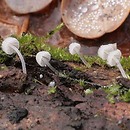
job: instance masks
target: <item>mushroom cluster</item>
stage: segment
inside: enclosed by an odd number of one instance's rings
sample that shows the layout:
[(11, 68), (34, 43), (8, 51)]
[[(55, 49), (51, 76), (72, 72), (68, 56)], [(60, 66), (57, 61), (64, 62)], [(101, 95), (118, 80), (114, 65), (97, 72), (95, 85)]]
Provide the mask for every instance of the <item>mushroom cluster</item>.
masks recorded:
[(114, 44), (102, 45), (98, 50), (98, 56), (102, 58), (103, 60), (107, 60), (107, 64), (111, 66), (117, 66), (119, 69), (121, 73), (124, 78), (127, 78), (127, 75), (126, 75), (124, 70), (120, 62), (120, 59), (122, 55), (120, 50), (118, 48), (117, 50), (117, 45), (115, 42)]
[[(107, 60), (107, 64), (111, 66), (117, 66), (119, 69), (121, 73), (124, 78), (127, 78), (127, 75), (126, 75), (124, 70), (120, 62), (120, 59), (122, 55), (120, 50), (118, 49), (117, 48), (117, 44), (115, 43), (113, 44), (104, 45), (100, 46), (100, 47), (98, 51), (98, 56), (102, 58), (103, 60)], [(4, 40), (2, 43), (2, 49), (5, 53), (10, 55), (14, 53), (17, 53), (21, 61), (22, 65), (23, 73), (27, 74), (26, 65), (24, 59), (22, 55), (18, 49), (19, 49), (19, 42), (16, 38), (12, 37), (9, 37), (5, 39)], [(45, 51), (41, 51), (36, 54), (36, 60), (38, 64), (42, 67), (44, 66), (48, 66), (55, 74), (60, 76), (64, 76), (65, 75), (61, 73), (57, 70), (49, 63), (51, 59), (51, 54), (49, 52)], [(79, 43), (75, 42), (72, 42), (69, 47), (69, 51), (72, 55), (77, 54), (79, 54), (78, 55), (84, 64), (88, 67), (90, 67), (90, 66), (86, 61), (80, 51), (81, 47)], [(40, 77), (42, 78), (42, 74)]]

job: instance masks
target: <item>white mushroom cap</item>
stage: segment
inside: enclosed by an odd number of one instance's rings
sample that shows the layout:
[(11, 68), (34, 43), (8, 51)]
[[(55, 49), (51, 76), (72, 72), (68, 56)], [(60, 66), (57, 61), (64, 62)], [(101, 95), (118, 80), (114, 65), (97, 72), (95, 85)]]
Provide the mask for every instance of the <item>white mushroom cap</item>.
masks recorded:
[(2, 43), (2, 50), (6, 53), (10, 55), (14, 53), (16, 53), (16, 51), (12, 48), (11, 47), (11, 46), (15, 46), (18, 50), (19, 48), (19, 42), (16, 38), (10, 37), (6, 38)]
[(107, 64), (111, 66), (116, 66), (120, 61), (121, 55), (122, 55), (120, 50), (118, 49), (112, 52), (110, 52), (110, 54), (108, 56), (107, 60)]
[(76, 43), (71, 43), (69, 46), (69, 52), (73, 55), (78, 53), (79, 54), (80, 53), (81, 45), (80, 44), (75, 42)]
[(5, 1), (10, 8), (14, 11), (18, 13), (23, 14), (29, 13), (36, 12), (41, 10), (47, 6), (53, 1), (51, 0), (5, 0)]
[(51, 59), (51, 54), (49, 52), (45, 51), (41, 51), (36, 54), (36, 59), (37, 63), (41, 66), (43, 66), (47, 65), (47, 61), (48, 63)]
[(130, 0), (62, 0), (61, 8), (63, 21), (70, 31), (77, 35), (81, 37), (88, 38), (96, 38), (102, 36), (103, 34), (111, 32), (118, 28), (124, 21), (129, 14), (130, 10)]
[(102, 58), (104, 60), (106, 60), (108, 56), (109, 53), (117, 49), (117, 44), (115, 43), (113, 44), (103, 45), (102, 44), (98, 50), (98, 56)]
[(16, 38), (10, 37), (6, 38), (2, 43), (2, 50), (6, 53), (10, 55), (10, 54), (17, 53), (21, 61), (22, 65), (23, 73), (27, 74), (26, 67), (24, 59), (22, 55), (18, 49), (19, 49), (19, 42)]

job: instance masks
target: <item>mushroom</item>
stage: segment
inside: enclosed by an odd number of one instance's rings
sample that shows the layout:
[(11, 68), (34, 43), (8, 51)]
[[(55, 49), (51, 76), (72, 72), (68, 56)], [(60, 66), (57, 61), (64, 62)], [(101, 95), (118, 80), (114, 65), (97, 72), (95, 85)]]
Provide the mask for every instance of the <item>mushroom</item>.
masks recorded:
[(20, 59), (21, 60), (23, 73), (27, 74), (26, 67), (24, 59), (22, 55), (18, 49), (19, 49), (19, 42), (16, 38), (10, 37), (9, 37), (5, 39), (4, 40), (2, 43), (2, 49), (5, 53), (10, 55), (14, 53), (17, 53)]
[(36, 56), (36, 60), (39, 65), (42, 66), (42, 67), (47, 65), (55, 74), (59, 75), (59, 73), (49, 62), (51, 59), (51, 54), (49, 52), (45, 51), (41, 51), (37, 53)]
[(81, 46), (79, 43), (74, 42), (70, 44), (69, 47), (69, 51), (72, 55), (77, 54), (78, 54), (78, 55), (84, 64), (88, 67), (90, 67), (90, 66), (86, 61), (83, 56), (80, 52)]
[(17, 13), (21, 14), (25, 14), (39, 11), (43, 9), (49, 5), (52, 1), (53, 0), (5, 0), (5, 1), (10, 8), (12, 10)]
[(129, 14), (130, 10), (130, 0), (62, 0), (61, 7), (62, 17), (63, 21), (70, 31), (77, 35), (78, 36), (91, 39), (100, 37), (106, 33), (107, 33), (111, 32), (115, 30), (122, 24)]
[(113, 43), (115, 44), (102, 45), (99, 47), (98, 52), (98, 56), (102, 58), (104, 60), (106, 60), (108, 56), (109, 53), (117, 49), (117, 43)]
[(126, 75), (124, 70), (120, 62), (121, 55), (122, 55), (120, 50), (118, 49), (116, 50), (115, 50), (109, 53), (108, 57), (107, 58), (107, 64), (111, 66), (117, 66), (119, 69), (121, 73), (124, 78), (127, 78), (127, 75)]

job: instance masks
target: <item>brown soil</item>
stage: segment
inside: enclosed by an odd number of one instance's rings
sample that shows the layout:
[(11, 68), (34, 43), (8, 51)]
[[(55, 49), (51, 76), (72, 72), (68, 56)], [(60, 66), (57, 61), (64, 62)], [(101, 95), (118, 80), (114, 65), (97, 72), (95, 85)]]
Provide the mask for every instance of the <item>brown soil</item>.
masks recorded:
[[(130, 103), (119, 102), (119, 101), (114, 104), (110, 104), (107, 99), (104, 91), (100, 89), (101, 85), (106, 85), (110, 84), (114, 81), (116, 81), (116, 78), (121, 75), (118, 70), (107, 67), (101, 67), (95, 64), (93, 67), (85, 72), (78, 71), (71, 67), (72, 61), (71, 63), (51, 60), (51, 64), (60, 72), (64, 72), (71, 78), (60, 77), (56, 75), (47, 67), (41, 67), (36, 63), (34, 58), (28, 57), (26, 60), (28, 74), (26, 75), (21, 72), (21, 66), (19, 62), (13, 61), (8, 64), (0, 66), (5, 69), (0, 71), (0, 130), (39, 130), (101, 130), (130, 130), (130, 113), (129, 111), (130, 107)], [(48, 94), (48, 91), (51, 87), (47, 85), (52, 81), (55, 81), (57, 87), (56, 89), (56, 93), (52, 94)], [(90, 88), (95, 88), (94, 94), (86, 95), (84, 94), (84, 90), (89, 87)], [(88, 82), (86, 82), (86, 86), (85, 88), (75, 81), (78, 79), (83, 79)], [(130, 82), (126, 80), (121, 79), (117, 82), (124, 84), (127, 82), (127, 86)], [(44, 78), (39, 78), (40, 74), (42, 74)], [(81, 63), (76, 63), (77, 65), (81, 65)]]
[[(119, 70), (115, 69), (117, 68), (101, 67), (96, 64), (89, 69), (84, 72), (76, 70), (71, 66), (76, 65), (81, 65), (81, 63), (65, 62), (57, 61), (53, 59), (51, 63), (58, 71), (66, 73), (70, 78), (60, 77), (56, 75), (47, 67), (41, 67), (38, 65), (33, 57), (26, 57), (27, 75), (23, 74), (21, 70), (21, 65), (19, 61), (10, 60), (5, 63), (0, 65), (0, 130), (130, 130), (130, 104), (118, 101), (114, 104), (110, 104), (106, 98), (107, 94), (103, 90), (99, 89), (103, 86), (108, 85), (116, 81), (120, 83), (123, 87), (130, 88), (130, 81), (123, 78), (117, 79), (120, 75)], [(130, 14), (129, 16), (121, 27), (112, 33), (104, 35), (104, 36), (98, 39), (89, 40), (87, 39), (82, 39), (74, 35), (65, 27), (60, 31), (53, 35), (51, 39), (50, 38), (48, 42), (54, 45), (57, 45), (62, 47), (67, 46), (70, 42), (72, 37), (80, 42), (82, 46), (82, 52), (85, 54), (94, 54), (97, 52), (98, 46), (112, 42), (117, 42), (119, 49), (121, 49), (124, 55), (127, 56), (130, 54), (130, 37), (129, 33), (130, 29), (129, 22), (130, 24)], [(61, 0), (54, 0), (47, 10), (47, 12), (42, 12), (34, 14), (30, 14), (30, 22), (29, 26), (28, 31), (35, 35), (42, 36), (48, 32), (52, 30), (61, 22), (60, 5)], [(0, 30), (0, 36), (6, 36), (13, 32), (18, 33), (24, 31), (26, 31), (29, 17), (28, 16), (19, 16), (15, 14), (11, 11), (4, 5), (3, 0), (1, 0), (0, 15), (0, 26), (2, 26)], [(47, 85), (52, 81), (55, 81), (57, 87), (56, 89), (56, 93), (52, 94), (48, 94), (48, 91), (51, 87)], [(89, 95), (85, 95), (84, 90), (88, 88), (94, 88), (95, 92)], [(80, 84), (76, 81), (81, 79), (86, 81), (85, 87), (80, 86)], [(88, 48), (92, 45), (92, 49)], [(40, 74), (44, 75), (40, 78)]]

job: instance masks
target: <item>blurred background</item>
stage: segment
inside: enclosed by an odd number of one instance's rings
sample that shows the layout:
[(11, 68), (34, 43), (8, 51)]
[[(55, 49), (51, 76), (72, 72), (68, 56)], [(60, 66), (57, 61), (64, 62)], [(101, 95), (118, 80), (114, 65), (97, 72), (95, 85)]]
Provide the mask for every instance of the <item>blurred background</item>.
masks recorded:
[[(44, 9), (35, 11), (36, 12), (31, 13), (21, 14), (11, 10), (5, 1), (6, 0), (0, 0), (0, 35), (3, 39), (4, 38), (13, 34), (17, 35), (21, 35), (24, 32), (30, 33), (37, 36), (42, 36), (46, 35), (46, 33), (50, 32), (58, 25), (62, 22), (60, 9), (61, 1), (62, 0), (53, 0)], [(62, 29), (53, 35), (47, 42), (50, 44), (61, 47), (65, 47), (69, 45), (72, 40), (72, 38), (76, 40), (81, 44), (82, 48), (82, 52), (83, 54), (92, 55), (96, 55), (99, 46), (103, 44), (113, 43), (117, 42), (118, 47), (122, 52), (124, 56), (129, 56), (130, 54), (130, 14), (125, 21), (118, 29), (111, 33), (103, 35), (102, 37), (94, 39), (87, 39), (81, 38), (73, 34), (67, 29), (65, 25), (64, 25)]]

